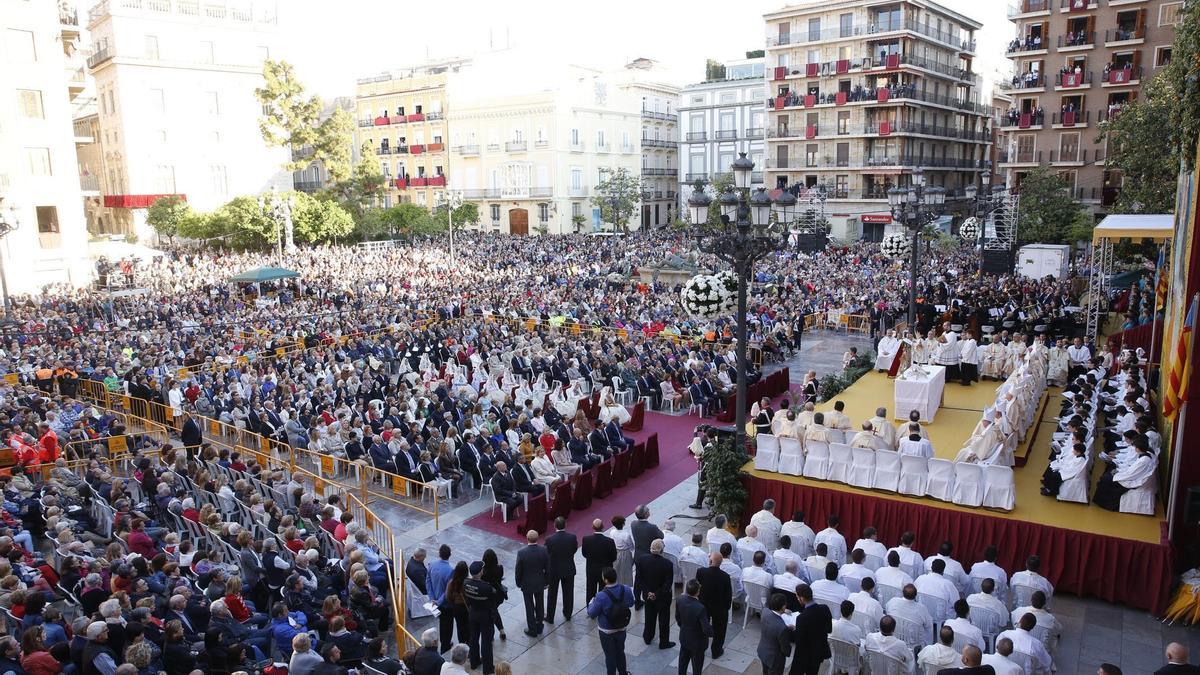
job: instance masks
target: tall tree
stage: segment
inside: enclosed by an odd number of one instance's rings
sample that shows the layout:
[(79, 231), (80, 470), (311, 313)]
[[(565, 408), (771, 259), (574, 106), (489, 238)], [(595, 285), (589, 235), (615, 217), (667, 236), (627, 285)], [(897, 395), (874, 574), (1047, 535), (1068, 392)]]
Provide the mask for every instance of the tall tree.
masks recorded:
[[(480, 219), (480, 212), (477, 204), (473, 202), (464, 202), (454, 208), (452, 214), (453, 224), (457, 227), (461, 227), (467, 225), (477, 225)], [(434, 209), (433, 218), (445, 223), (446, 219), (446, 203), (441, 203)]]
[(447, 227), (444, 219), (439, 220), (434, 218), (426, 208), (410, 203), (403, 203), (389, 208), (380, 210), (378, 226), (383, 230), (373, 233), (375, 238), (385, 238), (389, 239), (399, 237), (408, 238), (439, 232)]
[(1180, 146), (1172, 134), (1165, 131), (1170, 128), (1173, 109), (1180, 104), (1165, 93), (1170, 87), (1169, 81), (1160, 74), (1155, 77), (1146, 88), (1144, 101), (1131, 103), (1100, 127), (1109, 137), (1107, 166), (1118, 169), (1125, 178), (1113, 209), (1117, 213), (1168, 213), (1174, 211), (1176, 186), (1180, 162)]
[[(348, 112), (337, 108), (331, 116), (322, 121), (324, 105), (318, 96), (309, 94), (294, 72), (293, 66), (285, 61), (266, 60), (263, 66), (264, 87), (254, 89), (256, 97), (263, 107), (263, 113), (259, 123), (262, 136), (269, 145), (288, 148), (290, 158), (281, 166), (288, 171), (298, 171), (318, 160), (326, 167), (334, 181), (346, 178), (350, 173), (353, 121)], [(300, 149), (310, 148), (312, 154), (296, 160)]]
[(180, 230), (181, 226), (192, 214), (192, 210), (186, 201), (177, 196), (170, 196), (156, 199), (147, 210), (146, 222), (155, 230), (159, 237), (164, 237), (173, 243), (175, 237), (181, 234)]
[(354, 220), (337, 202), (313, 198), (303, 192), (287, 193), (292, 200), (293, 218), (296, 239), (308, 243), (322, 243), (346, 238), (354, 230)]
[(1093, 225), (1085, 207), (1073, 198), (1070, 185), (1058, 174), (1050, 171), (1043, 167), (1037, 167), (1022, 178), (1019, 189), (1018, 223), (1017, 234), (1021, 242), (1054, 244), (1071, 243), (1083, 239), (1088, 239)]
[(245, 249), (264, 249), (275, 245), (281, 235), (282, 225), (267, 214), (259, 203), (258, 198), (250, 196), (239, 196), (220, 207), (209, 216), (207, 225), (209, 237), (222, 237), (232, 248)]
[(378, 223), (366, 222), (376, 217), (369, 213), (378, 203), (384, 193), (388, 180), (383, 173), (377, 156), (374, 149), (370, 143), (364, 143), (361, 148), (359, 161), (354, 167), (349, 177), (332, 185), (324, 195), (336, 200), (352, 217), (360, 230), (365, 227), (369, 229)]
[(642, 183), (640, 177), (631, 173), (628, 169), (622, 167), (605, 172), (605, 178), (598, 183), (591, 201), (593, 205), (599, 208), (602, 221), (612, 223), (615, 231), (627, 231), (629, 221), (635, 214), (641, 199)]

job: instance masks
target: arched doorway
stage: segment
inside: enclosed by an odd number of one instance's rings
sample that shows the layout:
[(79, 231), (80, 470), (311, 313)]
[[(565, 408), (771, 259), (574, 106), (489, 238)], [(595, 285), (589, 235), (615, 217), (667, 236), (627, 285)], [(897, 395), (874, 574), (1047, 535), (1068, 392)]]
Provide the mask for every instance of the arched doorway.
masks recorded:
[(528, 209), (517, 208), (508, 211), (510, 235), (528, 235)]

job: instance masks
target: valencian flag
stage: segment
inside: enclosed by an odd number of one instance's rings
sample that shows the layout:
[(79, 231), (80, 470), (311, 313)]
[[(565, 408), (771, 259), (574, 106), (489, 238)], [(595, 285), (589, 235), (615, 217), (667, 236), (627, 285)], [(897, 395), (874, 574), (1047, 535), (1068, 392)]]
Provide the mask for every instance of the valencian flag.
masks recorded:
[(1164, 310), (1166, 303), (1168, 292), (1170, 269), (1170, 260), (1166, 253), (1167, 248), (1165, 245), (1160, 248), (1160, 252), (1157, 267), (1158, 280), (1156, 289), (1155, 314)]
[(1197, 308), (1197, 300), (1195, 295), (1190, 304), (1189, 309), (1176, 346), (1176, 351), (1169, 370), (1163, 410), (1164, 417), (1172, 420), (1183, 403), (1187, 401), (1188, 391), (1188, 378), (1190, 374), (1190, 367), (1189, 358), (1192, 347), (1193, 332), (1195, 327)]

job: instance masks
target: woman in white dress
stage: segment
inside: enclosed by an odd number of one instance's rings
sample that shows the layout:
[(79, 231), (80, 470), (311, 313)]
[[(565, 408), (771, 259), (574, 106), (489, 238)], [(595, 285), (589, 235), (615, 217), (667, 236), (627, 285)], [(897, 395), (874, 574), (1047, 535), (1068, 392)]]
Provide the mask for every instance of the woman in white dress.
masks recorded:
[(561, 439), (556, 439), (554, 449), (551, 454), (555, 469), (562, 474), (568, 479), (579, 474), (582, 470), (582, 465), (573, 462), (570, 453), (566, 448)]
[(527, 400), (532, 401), (534, 407), (538, 407), (539, 405), (538, 401), (534, 399), (534, 393), (530, 387), (527, 384), (523, 383), (519, 386), (518, 386), (514, 395), (514, 404), (518, 406), (523, 406)]
[(551, 404), (557, 413), (565, 419), (573, 418), (577, 407), (577, 399), (569, 396), (560, 383), (551, 395), (550, 400)]
[(598, 418), (605, 424), (612, 420), (616, 420), (621, 426), (627, 423), (631, 420), (631, 415), (625, 407), (617, 403), (610, 393), (608, 396), (603, 399), (603, 404)]
[(543, 448), (540, 445), (535, 447), (533, 460), (529, 463), (534, 475), (534, 482), (540, 484), (549, 486), (551, 495), (553, 495), (555, 489), (563, 480), (554, 463), (546, 454)]
[(550, 389), (546, 381), (544, 373), (540, 373), (532, 387), (532, 399), (534, 402), (534, 407), (541, 407), (545, 397), (549, 393)]
[(625, 528), (625, 518), (621, 516), (614, 516), (611, 521), (613, 526), (606, 534), (616, 542), (617, 556), (614, 566), (617, 576), (618, 583), (632, 585), (633, 581), (633, 563), (634, 543), (631, 532)]

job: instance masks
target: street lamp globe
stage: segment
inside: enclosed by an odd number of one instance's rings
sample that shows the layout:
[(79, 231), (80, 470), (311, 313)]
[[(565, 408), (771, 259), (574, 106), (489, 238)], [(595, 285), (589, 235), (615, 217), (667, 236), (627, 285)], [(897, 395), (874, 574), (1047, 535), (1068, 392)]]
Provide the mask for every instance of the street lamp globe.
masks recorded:
[(772, 208), (772, 200), (764, 188), (759, 187), (751, 196), (750, 201), (751, 221), (753, 226), (757, 229), (763, 229), (769, 226), (770, 222), (770, 215)]
[(977, 186), (972, 183), (968, 185), (964, 188), (964, 195), (968, 201), (972, 201), (976, 199), (978, 192)]
[(889, 205), (895, 209), (899, 208), (905, 200), (908, 192), (903, 188), (896, 186), (887, 190), (887, 194)]
[(981, 175), (981, 181), (983, 185), (987, 185), (991, 183), (992, 175), (989, 169), (984, 169)]
[(726, 224), (735, 224), (737, 219), (737, 214), (739, 206), (739, 198), (732, 188), (729, 188), (718, 199), (722, 218)]
[(928, 206), (936, 208), (944, 205), (946, 194), (946, 188), (939, 186), (926, 188), (924, 192), (924, 203)]
[(796, 217), (796, 208), (797, 198), (788, 191), (784, 190), (774, 201), (774, 209), (776, 217), (776, 222), (780, 225), (786, 227), (793, 223)]
[(751, 188), (751, 179), (754, 166), (754, 162), (746, 157), (746, 153), (739, 153), (739, 158), (732, 162), (731, 169), (733, 173), (735, 185), (738, 189), (745, 190)]
[(696, 225), (707, 223), (709, 210), (712, 200), (707, 194), (701, 184), (697, 181), (692, 193), (688, 199), (688, 205), (692, 223)]
[(912, 173), (912, 181), (913, 185), (919, 185), (923, 186), (925, 183), (925, 177), (923, 169), (920, 167), (916, 167)]

